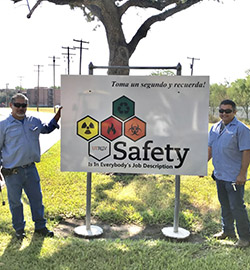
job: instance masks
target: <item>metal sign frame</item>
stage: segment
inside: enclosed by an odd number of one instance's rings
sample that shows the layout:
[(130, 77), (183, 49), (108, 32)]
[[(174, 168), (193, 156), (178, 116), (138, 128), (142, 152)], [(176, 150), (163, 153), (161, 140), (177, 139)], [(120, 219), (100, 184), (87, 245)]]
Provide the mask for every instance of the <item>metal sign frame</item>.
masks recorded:
[[(91, 225), (91, 191), (92, 173), (87, 171), (87, 183), (86, 206), (86, 225), (76, 227), (74, 231), (76, 235), (83, 237), (90, 238), (97, 237), (103, 234), (103, 229), (100, 227), (95, 225)], [(190, 232), (184, 229), (179, 227), (179, 221), (180, 199), (180, 175), (175, 175), (175, 197), (174, 220), (174, 227), (166, 227), (162, 229), (162, 233), (167, 237), (181, 239), (187, 238), (190, 234)], [(89, 75), (93, 75), (94, 69), (149, 69), (174, 69), (177, 71), (176, 74), (177, 76), (181, 76), (182, 67), (180, 63), (177, 64), (177, 66), (161, 66), (157, 67), (143, 66), (102, 66), (94, 66), (92, 62), (90, 62), (89, 67)]]

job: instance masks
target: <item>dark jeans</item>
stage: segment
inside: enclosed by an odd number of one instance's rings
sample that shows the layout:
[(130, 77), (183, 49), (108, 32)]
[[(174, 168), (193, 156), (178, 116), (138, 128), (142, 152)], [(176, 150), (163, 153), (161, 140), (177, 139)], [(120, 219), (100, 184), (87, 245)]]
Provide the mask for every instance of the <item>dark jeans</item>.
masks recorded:
[(40, 185), (40, 180), (35, 164), (34, 164), (27, 168), (18, 168), (18, 173), (7, 176), (5, 178), (8, 194), (9, 205), (12, 215), (12, 223), (15, 230), (20, 230), (24, 229), (25, 225), (23, 210), (23, 206), (21, 198), (22, 194), (22, 190), (24, 190), (28, 197), (31, 209), (32, 218), (35, 223), (35, 229), (40, 229), (45, 227), (46, 221), (44, 217), (44, 207), (42, 201), (42, 195)]
[(236, 191), (234, 189), (231, 182), (224, 181), (220, 180), (216, 180), (218, 196), (219, 201), (221, 205), (221, 212), (223, 231), (230, 235), (235, 235), (234, 221), (236, 221), (236, 225), (237, 231), (239, 238), (250, 241), (250, 228), (249, 221), (247, 213), (244, 202), (244, 185), (235, 185)]

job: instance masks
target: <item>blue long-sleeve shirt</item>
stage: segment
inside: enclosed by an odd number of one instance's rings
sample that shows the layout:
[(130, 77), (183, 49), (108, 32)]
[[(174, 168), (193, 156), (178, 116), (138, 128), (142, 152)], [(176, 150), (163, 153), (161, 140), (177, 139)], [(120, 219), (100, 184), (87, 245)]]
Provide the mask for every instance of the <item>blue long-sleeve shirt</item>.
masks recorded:
[(54, 118), (47, 124), (42, 123), (40, 119), (32, 116), (26, 116), (22, 121), (15, 119), (11, 114), (6, 119), (0, 122), (0, 165), (6, 168), (14, 168), (19, 166), (23, 166), (33, 162), (40, 162), (40, 148), (39, 137), (40, 133), (46, 134), (52, 132), (55, 128), (59, 128), (58, 124)]

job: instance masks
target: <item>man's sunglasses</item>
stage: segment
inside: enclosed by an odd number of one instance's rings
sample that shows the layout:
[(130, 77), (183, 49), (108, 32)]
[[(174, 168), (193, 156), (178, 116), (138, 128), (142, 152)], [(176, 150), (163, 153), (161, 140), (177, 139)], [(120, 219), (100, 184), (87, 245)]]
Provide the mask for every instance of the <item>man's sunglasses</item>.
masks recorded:
[(21, 108), (26, 108), (27, 107), (27, 103), (13, 103), (14, 106), (18, 108), (23, 107)]
[(224, 109), (226, 110), (222, 109), (219, 109), (219, 113), (224, 113), (224, 111), (227, 115), (228, 114), (232, 113), (232, 110), (230, 109)]

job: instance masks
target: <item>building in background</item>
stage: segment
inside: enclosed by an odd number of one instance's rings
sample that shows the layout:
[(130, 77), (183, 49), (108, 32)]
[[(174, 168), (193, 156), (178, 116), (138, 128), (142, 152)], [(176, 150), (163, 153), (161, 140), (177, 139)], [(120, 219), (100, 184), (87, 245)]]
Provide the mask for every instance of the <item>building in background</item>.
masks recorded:
[[(38, 88), (30, 89), (25, 90), (27, 91), (26, 94), (29, 100), (29, 106), (37, 106), (37, 105), (40, 107), (52, 107), (56, 105), (60, 105), (60, 101), (61, 91), (60, 89), (56, 89), (44, 87), (39, 87), (39, 94), (38, 92)], [(38, 104), (37, 103), (37, 102), (38, 98), (39, 100)], [(54, 97), (54, 102), (53, 99), (53, 95)]]

